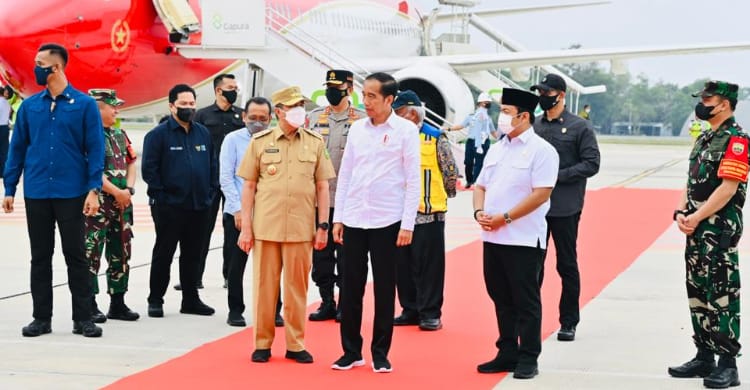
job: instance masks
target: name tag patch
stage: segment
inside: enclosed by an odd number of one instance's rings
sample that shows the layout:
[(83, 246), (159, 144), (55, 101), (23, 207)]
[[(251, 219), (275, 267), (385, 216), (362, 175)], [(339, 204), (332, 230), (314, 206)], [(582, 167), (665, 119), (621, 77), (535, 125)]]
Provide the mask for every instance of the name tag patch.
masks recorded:
[(267, 148), (269, 149), (265, 149), (265, 153), (278, 153), (281, 151), (277, 148)]
[(183, 148), (182, 146), (170, 146), (170, 150), (176, 151), (180, 151), (184, 149)]

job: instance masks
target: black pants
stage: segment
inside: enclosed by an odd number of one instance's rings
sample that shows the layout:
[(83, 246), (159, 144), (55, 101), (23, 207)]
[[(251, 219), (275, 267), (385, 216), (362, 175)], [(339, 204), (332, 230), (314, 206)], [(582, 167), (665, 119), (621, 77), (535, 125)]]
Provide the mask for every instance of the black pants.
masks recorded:
[(482, 145), (483, 153), (476, 153), (476, 141), (470, 138), (466, 140), (465, 149), (465, 156), (464, 161), (467, 186), (474, 184), (480, 173), (482, 168), (484, 159), (490, 147), (490, 142), (488, 138)]
[[(343, 262), (343, 250), (341, 245), (334, 242), (331, 228), (328, 232), (328, 241), (326, 247), (321, 250), (314, 250), (313, 255), (311, 277), (321, 291), (328, 291), (333, 292), (334, 285), (341, 287), (341, 282), (340, 278), (342, 273), (341, 269)], [(329, 224), (333, 226), (333, 220), (334, 208), (331, 208), (329, 215)], [(328, 297), (321, 297), (325, 300)], [(338, 269), (338, 275), (335, 273)]]
[(363, 339), (360, 332), (362, 319), (363, 299), (368, 273), (368, 251), (372, 262), (374, 291), (375, 311), (371, 349), (373, 361), (381, 361), (386, 359), (391, 345), (393, 330), (393, 319), (395, 303), (395, 289), (397, 258), (402, 251), (396, 245), (400, 224), (399, 222), (386, 227), (376, 229), (344, 228), (344, 250), (347, 263), (343, 270), (342, 287), (340, 297), (340, 304), (342, 316), (340, 329), (343, 349), (346, 354), (360, 356), (362, 349)]
[(517, 358), (520, 364), (535, 364), (541, 351), (541, 309), (540, 288), (538, 282), (539, 274), (545, 251), (539, 248), (495, 244), (484, 242), (483, 252), (484, 276), (487, 291), (495, 306), (497, 323), (500, 335), (496, 345), (501, 354), (513, 360)]
[[(205, 226), (203, 241), (203, 246), (200, 253), (200, 259), (198, 267), (197, 281), (202, 283), (203, 275), (205, 270), (206, 262), (210, 246), (211, 236), (215, 228), (216, 221), (221, 205), (224, 200), (223, 194), (219, 191), (214, 197), (208, 211), (208, 220)], [(222, 267), (222, 273), (224, 280), (228, 279), (228, 269), (229, 259), (231, 256), (231, 252), (227, 245), (223, 245), (222, 258), (223, 258)], [(226, 242), (227, 238), (227, 234), (225, 230), (224, 235), (224, 241)]]
[(150, 293), (148, 297), (148, 303), (163, 304), (163, 298), (169, 284), (171, 263), (178, 243), (180, 247), (179, 268), (179, 278), (182, 289), (183, 303), (193, 303), (198, 300), (197, 279), (201, 251), (204, 240), (205, 227), (208, 222), (208, 209), (202, 210), (188, 210), (164, 204), (151, 205), (151, 214), (155, 225), (156, 239), (153, 250), (150, 274)]
[(412, 244), (406, 248), (405, 255), (399, 258), (397, 277), (397, 290), (400, 303), (403, 309), (403, 314), (409, 317), (417, 317), (421, 320), (440, 318), (443, 299), (445, 272), (445, 240), (444, 235), (445, 221), (435, 221), (430, 223), (416, 225), (413, 234)]
[(10, 127), (7, 125), (0, 125), (0, 177), (4, 176), (3, 175), (5, 164), (7, 158), (9, 145), (9, 137)]
[[(547, 217), (548, 228), (547, 239), (548, 244), (550, 235), (553, 239), (557, 256), (556, 268), (562, 282), (562, 291), (559, 306), (559, 321), (562, 326), (576, 326), (580, 321), (579, 308), (580, 286), (580, 278), (577, 261), (577, 240), (580, 212), (574, 215), (565, 217)], [(539, 281), (541, 287), (544, 274), (544, 264), (542, 264)]]
[(30, 285), (33, 303), (33, 318), (45, 321), (51, 320), (53, 308), (52, 263), (55, 244), (55, 223), (60, 230), (63, 254), (66, 262), (69, 287), (72, 299), (72, 319), (77, 322), (91, 319), (91, 305), (92, 291), (90, 280), (88, 262), (85, 257), (85, 217), (82, 213), (85, 196), (67, 199), (33, 199), (25, 198), (26, 214), (31, 253)]
[[(240, 232), (236, 227), (234, 221), (234, 215), (227, 213), (223, 213), (223, 226), (225, 233), (224, 249), (229, 251), (230, 255), (227, 270), (227, 274), (228, 306), (230, 313), (242, 314), (245, 310), (243, 282), (244, 274), (248, 258), (248, 254), (241, 250), (237, 244)], [(279, 313), (281, 308), (281, 295), (280, 293), (277, 305), (277, 313)]]

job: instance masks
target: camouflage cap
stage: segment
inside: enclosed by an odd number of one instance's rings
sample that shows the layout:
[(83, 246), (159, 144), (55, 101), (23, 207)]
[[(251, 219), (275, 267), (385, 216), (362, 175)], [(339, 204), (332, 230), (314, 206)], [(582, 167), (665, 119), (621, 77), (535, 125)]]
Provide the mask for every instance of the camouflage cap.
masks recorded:
[(738, 92), (739, 88), (737, 84), (733, 84), (725, 81), (712, 80), (705, 83), (704, 88), (701, 90), (691, 95), (694, 97), (710, 97), (716, 95), (722, 96), (728, 99), (738, 99)]
[(275, 91), (272, 95), (272, 100), (274, 107), (280, 104), (286, 106), (291, 106), (295, 105), (301, 101), (306, 100), (304, 96), (302, 95), (300, 87), (296, 86), (291, 86)]
[(96, 100), (115, 107), (119, 106), (125, 103), (125, 101), (121, 99), (117, 98), (115, 89), (90, 89), (87, 93), (91, 96)]

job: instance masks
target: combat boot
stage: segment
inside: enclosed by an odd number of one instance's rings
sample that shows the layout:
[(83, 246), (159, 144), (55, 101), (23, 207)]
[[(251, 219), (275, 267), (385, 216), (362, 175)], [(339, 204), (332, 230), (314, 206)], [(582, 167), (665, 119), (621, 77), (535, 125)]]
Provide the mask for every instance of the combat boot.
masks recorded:
[(707, 377), (713, 372), (716, 367), (716, 364), (714, 359), (714, 355), (711, 351), (700, 349), (699, 350), (695, 358), (679, 366), (671, 367), (668, 368), (668, 372), (670, 376), (679, 378)]
[(99, 309), (95, 299), (95, 296), (92, 296), (91, 303), (91, 321), (95, 323), (105, 323), (107, 320), (107, 318)]
[(322, 302), (318, 309), (314, 312), (309, 315), (309, 321), (322, 321), (334, 319), (336, 318), (337, 311), (336, 310), (336, 304), (333, 297), (333, 288), (320, 288)]
[(125, 305), (124, 300), (124, 293), (117, 293), (111, 295), (111, 301), (108, 313), (106, 318), (127, 321), (135, 321), (139, 319), (139, 314), (133, 311)]

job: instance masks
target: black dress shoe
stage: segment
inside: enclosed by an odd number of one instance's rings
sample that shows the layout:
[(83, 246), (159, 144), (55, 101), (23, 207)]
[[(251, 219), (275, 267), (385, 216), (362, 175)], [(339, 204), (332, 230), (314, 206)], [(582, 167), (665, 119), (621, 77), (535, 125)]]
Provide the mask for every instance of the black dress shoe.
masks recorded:
[(246, 322), (244, 318), (241, 314), (235, 313), (230, 312), (227, 319), (227, 324), (231, 326), (240, 327), (244, 327), (246, 326)]
[(91, 321), (74, 321), (73, 332), (75, 334), (81, 334), (85, 337), (101, 337), (102, 333), (102, 328), (96, 325)]
[(515, 370), (517, 366), (517, 359), (515, 358), (506, 357), (502, 355), (498, 355), (494, 359), (484, 363), (478, 365), (476, 370), (480, 373), (490, 373), (511, 372)]
[(309, 363), (313, 363), (313, 358), (311, 354), (305, 350), (295, 352), (287, 351), (284, 358), (294, 360), (298, 363), (301, 363), (305, 364)]
[(285, 325), (284, 320), (280, 314), (278, 312), (275, 316), (275, 326), (278, 327), (282, 327)]
[(149, 317), (160, 318), (164, 316), (163, 309), (163, 304), (149, 303), (148, 306), (148, 315)]
[(189, 303), (183, 303), (179, 313), (190, 314), (208, 316), (215, 314), (215, 310), (201, 301), (197, 300)]
[(574, 341), (575, 339), (576, 327), (574, 326), (562, 326), (557, 335), (557, 339), (560, 341)]
[(519, 364), (514, 371), (513, 378), (518, 379), (530, 379), (535, 377), (539, 373), (537, 365), (523, 365)]
[(421, 320), (419, 323), (419, 328), (420, 330), (429, 331), (434, 331), (438, 330), (442, 328), (442, 323), (440, 319), (438, 318), (434, 318), (436, 319), (429, 319)]
[(715, 360), (703, 360), (695, 358), (679, 366), (671, 367), (668, 368), (668, 372), (670, 376), (678, 378), (683, 378), (706, 377), (712, 373), (716, 367)]
[(336, 307), (335, 303), (331, 302), (323, 302), (317, 310), (309, 315), (309, 321), (324, 321), (328, 320), (335, 319), (337, 313), (336, 311)]
[(251, 358), (252, 362), (260, 363), (264, 363), (269, 361), (271, 356), (271, 350), (269, 349), (257, 349), (252, 353)]
[(22, 335), (25, 337), (36, 337), (45, 334), (51, 333), (51, 321), (44, 321), (35, 319), (28, 325), (22, 328)]
[(721, 389), (740, 385), (740, 381), (738, 377), (738, 371), (736, 367), (732, 368), (718, 366), (703, 380), (703, 385), (708, 388)]
[(341, 321), (341, 312), (339, 312), (341, 311), (337, 312), (335, 319), (335, 322), (340, 323)]
[(112, 319), (126, 321), (134, 321), (139, 320), (140, 316), (137, 312), (132, 311), (130, 308), (123, 304), (121, 305), (111, 305), (107, 314), (107, 318)]
[(97, 308), (93, 308), (91, 319), (92, 322), (97, 323), (105, 323), (107, 320), (107, 316), (106, 316)]
[(419, 319), (415, 316), (409, 316), (405, 314), (402, 313), (402, 314), (394, 318), (393, 326), (402, 326), (419, 325)]

